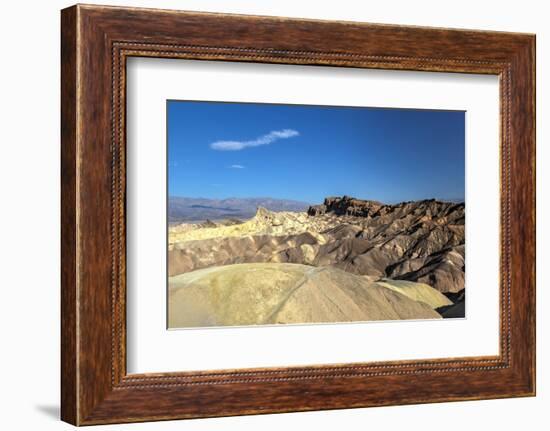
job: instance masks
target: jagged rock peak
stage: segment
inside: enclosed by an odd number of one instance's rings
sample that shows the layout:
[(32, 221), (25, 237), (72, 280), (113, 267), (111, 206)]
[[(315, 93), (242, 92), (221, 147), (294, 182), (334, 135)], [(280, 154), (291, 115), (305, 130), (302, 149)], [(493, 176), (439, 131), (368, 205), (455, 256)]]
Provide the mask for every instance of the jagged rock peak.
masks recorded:
[(263, 206), (258, 206), (257, 209), (255, 217), (258, 218), (268, 218), (272, 216), (274, 214)]
[(329, 197), (325, 198), (323, 204), (319, 205), (310, 206), (307, 213), (311, 216), (315, 216), (330, 213), (337, 215), (344, 215), (361, 216), (365, 217), (374, 214), (386, 205), (376, 201), (358, 199), (348, 196), (344, 196), (342, 197)]
[(419, 209), (424, 212), (442, 215), (449, 212), (457, 209), (464, 210), (464, 203), (445, 202), (434, 199), (429, 199), (417, 201), (410, 201), (397, 204), (386, 204), (372, 200), (363, 200), (348, 196), (341, 197), (329, 197), (325, 198), (323, 204), (310, 206), (307, 212), (309, 216), (317, 216), (325, 214), (330, 214), (340, 216), (373, 217), (384, 215), (403, 208), (415, 209)]
[(264, 207), (259, 206), (255, 215), (254, 220), (261, 225), (274, 226), (281, 226), (287, 221), (287, 217), (282, 213), (277, 213), (269, 210)]

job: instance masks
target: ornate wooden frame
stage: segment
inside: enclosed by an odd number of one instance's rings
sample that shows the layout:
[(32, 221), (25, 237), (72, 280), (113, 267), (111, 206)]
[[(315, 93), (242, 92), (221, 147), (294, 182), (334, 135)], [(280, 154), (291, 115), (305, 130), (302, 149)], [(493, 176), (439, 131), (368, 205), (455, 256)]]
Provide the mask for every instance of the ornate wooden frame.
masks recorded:
[[(62, 11), (61, 45), (62, 49), (62, 181), (62, 376), (61, 419), (77, 425), (374, 406), (535, 395), (535, 35), (261, 17), (112, 7), (76, 5)], [(138, 56), (252, 62), (492, 74), (500, 76), (501, 136), (501, 241), (500, 355), (492, 357), (463, 357), (432, 360), (346, 364), (319, 366), (127, 375), (125, 363), (125, 67), (128, 56)]]

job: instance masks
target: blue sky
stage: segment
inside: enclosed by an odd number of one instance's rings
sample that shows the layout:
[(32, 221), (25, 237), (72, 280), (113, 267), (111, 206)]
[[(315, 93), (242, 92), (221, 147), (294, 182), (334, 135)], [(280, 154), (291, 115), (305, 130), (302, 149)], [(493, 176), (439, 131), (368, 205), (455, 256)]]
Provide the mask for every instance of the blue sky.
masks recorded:
[(350, 195), (358, 198), (378, 200), (389, 203), (430, 198), (447, 199), (463, 199), (465, 175), (465, 113), (461, 111), (446, 111), (232, 103), (167, 101), (168, 151), (168, 191), (170, 196), (200, 197), (220, 199), (230, 197), (267, 197), (298, 200), (318, 204), (327, 196)]

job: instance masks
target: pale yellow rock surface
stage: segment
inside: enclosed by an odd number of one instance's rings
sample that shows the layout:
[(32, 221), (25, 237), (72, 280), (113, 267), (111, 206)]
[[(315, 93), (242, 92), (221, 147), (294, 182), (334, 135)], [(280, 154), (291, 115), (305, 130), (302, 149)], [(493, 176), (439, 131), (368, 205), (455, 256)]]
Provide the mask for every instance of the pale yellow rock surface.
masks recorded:
[(244, 237), (250, 236), (267, 235), (277, 236), (299, 234), (307, 231), (316, 237), (320, 245), (325, 242), (322, 235), (318, 233), (328, 227), (330, 223), (329, 219), (314, 219), (310, 217), (304, 212), (271, 212), (263, 208), (259, 208), (256, 215), (249, 220), (242, 223), (227, 226), (223, 225), (212, 227), (201, 228), (199, 225), (185, 224), (174, 226), (169, 228), (169, 245), (190, 241), (203, 240), (217, 238)]
[(384, 320), (419, 319), (437, 319), (441, 317), (432, 307), (423, 302), (416, 301), (394, 290), (360, 276), (331, 267), (313, 267), (299, 264), (279, 263), (252, 263), (229, 265), (198, 270), (169, 278), (169, 328), (220, 326), (232, 326), (291, 323), (319, 323)]
[(402, 280), (386, 280), (376, 282), (379, 285), (391, 289), (408, 297), (413, 300), (423, 302), (435, 309), (444, 306), (454, 304), (447, 297), (427, 284)]

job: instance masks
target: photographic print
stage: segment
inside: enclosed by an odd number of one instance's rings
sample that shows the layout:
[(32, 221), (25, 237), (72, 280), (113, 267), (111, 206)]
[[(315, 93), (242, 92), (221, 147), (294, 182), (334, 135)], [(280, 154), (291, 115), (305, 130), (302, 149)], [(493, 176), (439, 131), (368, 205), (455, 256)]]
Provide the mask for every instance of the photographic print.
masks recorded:
[(167, 178), (168, 328), (184, 328), (437, 319), (465, 317), (465, 111), (454, 111), (386, 108), (185, 101), (167, 101)]

